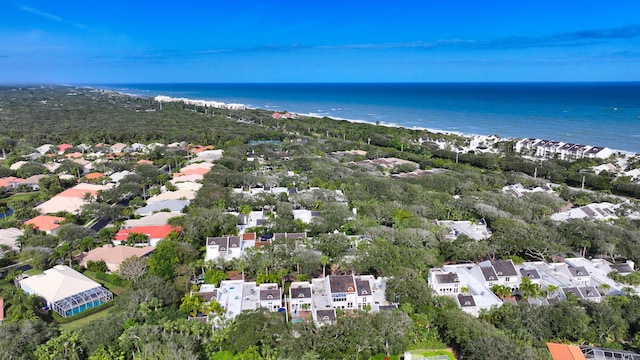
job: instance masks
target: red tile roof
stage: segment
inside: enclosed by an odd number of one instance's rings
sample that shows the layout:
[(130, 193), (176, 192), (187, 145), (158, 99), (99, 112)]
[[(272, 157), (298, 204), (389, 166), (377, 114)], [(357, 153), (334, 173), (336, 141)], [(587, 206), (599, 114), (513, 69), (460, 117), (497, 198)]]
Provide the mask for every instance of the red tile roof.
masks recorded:
[(170, 233), (174, 231), (181, 232), (181, 227), (178, 226), (176, 227), (169, 225), (165, 225), (161, 226), (142, 226), (125, 229), (121, 229), (114, 237), (114, 241), (126, 241), (130, 233), (139, 233), (147, 235), (151, 239), (163, 239), (167, 237)]
[(43, 231), (47, 231), (49, 232), (56, 229), (60, 227), (60, 223), (66, 219), (63, 217), (52, 216), (46, 215), (40, 215), (36, 217), (26, 221), (23, 225), (33, 225), (37, 229)]
[(59, 145), (58, 146), (58, 150), (59, 152), (63, 152), (73, 147), (73, 145), (72, 144), (64, 143)]
[(85, 194), (88, 193), (93, 197), (97, 196), (98, 192), (97, 190), (80, 189), (74, 188), (70, 188), (62, 192), (55, 196), (61, 197), (84, 198)]
[(256, 233), (244, 233), (242, 236), (242, 240), (256, 240)]
[(88, 174), (84, 177), (88, 180), (96, 180), (107, 177), (105, 175), (99, 172), (93, 172)]
[(587, 360), (578, 346), (574, 345), (570, 345), (553, 343), (547, 343), (547, 346), (552, 356), (552, 360)]
[(65, 156), (70, 159), (73, 158), (82, 158), (83, 156), (83, 154), (79, 152), (74, 152), (72, 153), (66, 154)]
[(0, 178), (0, 187), (7, 187), (11, 186), (12, 183), (16, 183), (18, 184), (24, 181), (24, 179), (16, 177), (10, 176), (11, 177)]

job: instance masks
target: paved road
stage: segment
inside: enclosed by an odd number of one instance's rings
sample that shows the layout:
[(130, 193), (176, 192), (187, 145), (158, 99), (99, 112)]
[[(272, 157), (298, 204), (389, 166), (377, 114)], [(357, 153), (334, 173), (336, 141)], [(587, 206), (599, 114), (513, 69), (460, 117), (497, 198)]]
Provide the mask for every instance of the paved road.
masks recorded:
[(20, 271), (25, 272), (32, 269), (31, 265), (23, 263), (18, 263), (20, 264), (16, 264), (5, 267), (1, 269), (0, 270), (0, 278), (4, 278), (10, 270), (15, 269)]

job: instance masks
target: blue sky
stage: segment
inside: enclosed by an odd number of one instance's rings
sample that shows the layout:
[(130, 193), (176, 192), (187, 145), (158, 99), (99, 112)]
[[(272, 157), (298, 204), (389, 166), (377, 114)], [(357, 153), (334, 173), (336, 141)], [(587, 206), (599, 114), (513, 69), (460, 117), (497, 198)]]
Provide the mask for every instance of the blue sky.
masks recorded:
[(640, 81), (640, 1), (541, 0), (535, 1), (471, 1), (451, 0), (393, 1), (229, 1), (225, 0), (181, 2), (116, 0), (106, 1), (23, 1), (0, 0), (0, 83), (59, 83), (72, 84), (153, 82), (362, 82), (583, 81)]

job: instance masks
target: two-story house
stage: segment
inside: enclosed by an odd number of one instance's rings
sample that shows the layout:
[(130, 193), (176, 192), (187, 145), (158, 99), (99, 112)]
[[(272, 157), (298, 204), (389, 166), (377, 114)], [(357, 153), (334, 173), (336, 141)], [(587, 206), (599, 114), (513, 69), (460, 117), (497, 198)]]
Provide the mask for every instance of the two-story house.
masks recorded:
[(289, 291), (289, 303), (290, 311), (293, 317), (294, 317), (304, 311), (311, 311), (313, 306), (312, 303), (312, 288), (310, 282), (292, 282)]
[(282, 306), (282, 291), (278, 288), (278, 284), (272, 283), (268, 283), (264, 284), (260, 284), (259, 287), (260, 307), (267, 309), (270, 311), (277, 311), (284, 306)]
[(431, 287), (438, 295), (456, 295), (460, 293), (461, 284), (457, 274), (453, 272), (446, 272), (440, 268), (433, 268), (429, 273), (429, 278), (428, 280)]
[(357, 298), (356, 286), (353, 275), (336, 275), (332, 276), (329, 276), (325, 278), (330, 290), (330, 297), (332, 306), (337, 309), (348, 310), (356, 308)]

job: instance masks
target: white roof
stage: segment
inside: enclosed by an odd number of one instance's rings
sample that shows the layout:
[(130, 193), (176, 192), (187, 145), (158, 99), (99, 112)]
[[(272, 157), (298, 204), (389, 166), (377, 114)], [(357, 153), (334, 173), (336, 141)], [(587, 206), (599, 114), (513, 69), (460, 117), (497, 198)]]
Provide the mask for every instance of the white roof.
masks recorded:
[(5, 245), (14, 250), (17, 250), (18, 248), (15, 243), (17, 238), (23, 235), (23, 230), (16, 228), (10, 228), (6, 229), (0, 229), (0, 244)]
[(188, 170), (199, 169), (211, 169), (214, 165), (210, 163), (202, 162), (200, 163), (194, 163), (186, 166), (180, 169), (180, 172), (183, 172)]
[(125, 221), (123, 228), (130, 228), (140, 226), (159, 226), (166, 225), (169, 219), (176, 217), (183, 216), (183, 214), (178, 214), (174, 212), (158, 212), (148, 216), (144, 217), (140, 219), (134, 219)]
[(109, 178), (114, 182), (118, 183), (124, 179), (127, 176), (131, 174), (132, 174), (132, 172), (127, 170), (122, 170), (124, 171), (117, 172), (110, 175)]
[(59, 196), (54, 196), (54, 197), (36, 207), (42, 214), (48, 214), (60, 212), (65, 211), (71, 213), (77, 213), (83, 205), (87, 202), (80, 198), (69, 197)]
[(223, 154), (223, 150), (206, 150), (197, 154), (195, 158), (191, 159), (190, 162), (200, 162), (198, 161), (212, 162), (221, 158)]
[(10, 170), (17, 170), (24, 165), (28, 163), (28, 161), (18, 161), (10, 165)]
[(195, 182), (202, 181), (204, 177), (203, 175), (195, 174), (190, 174), (192, 175), (187, 175), (179, 176), (169, 181), (174, 185), (181, 182)]
[(179, 182), (175, 184), (174, 185), (180, 190), (199, 191), (202, 186), (202, 184), (201, 183), (193, 182)]
[(58, 265), (48, 270), (44, 271), (44, 274), (37, 275), (26, 278), (20, 281), (21, 287), (25, 286), (32, 290), (40, 296), (46, 299), (48, 303), (52, 303), (70, 296), (78, 294), (84, 291), (90, 290), (101, 286), (101, 285), (67, 266), (63, 265)]
[(196, 195), (196, 191), (186, 190), (179, 190), (171, 192), (166, 192), (152, 197), (147, 200), (147, 204), (168, 200), (193, 200)]

